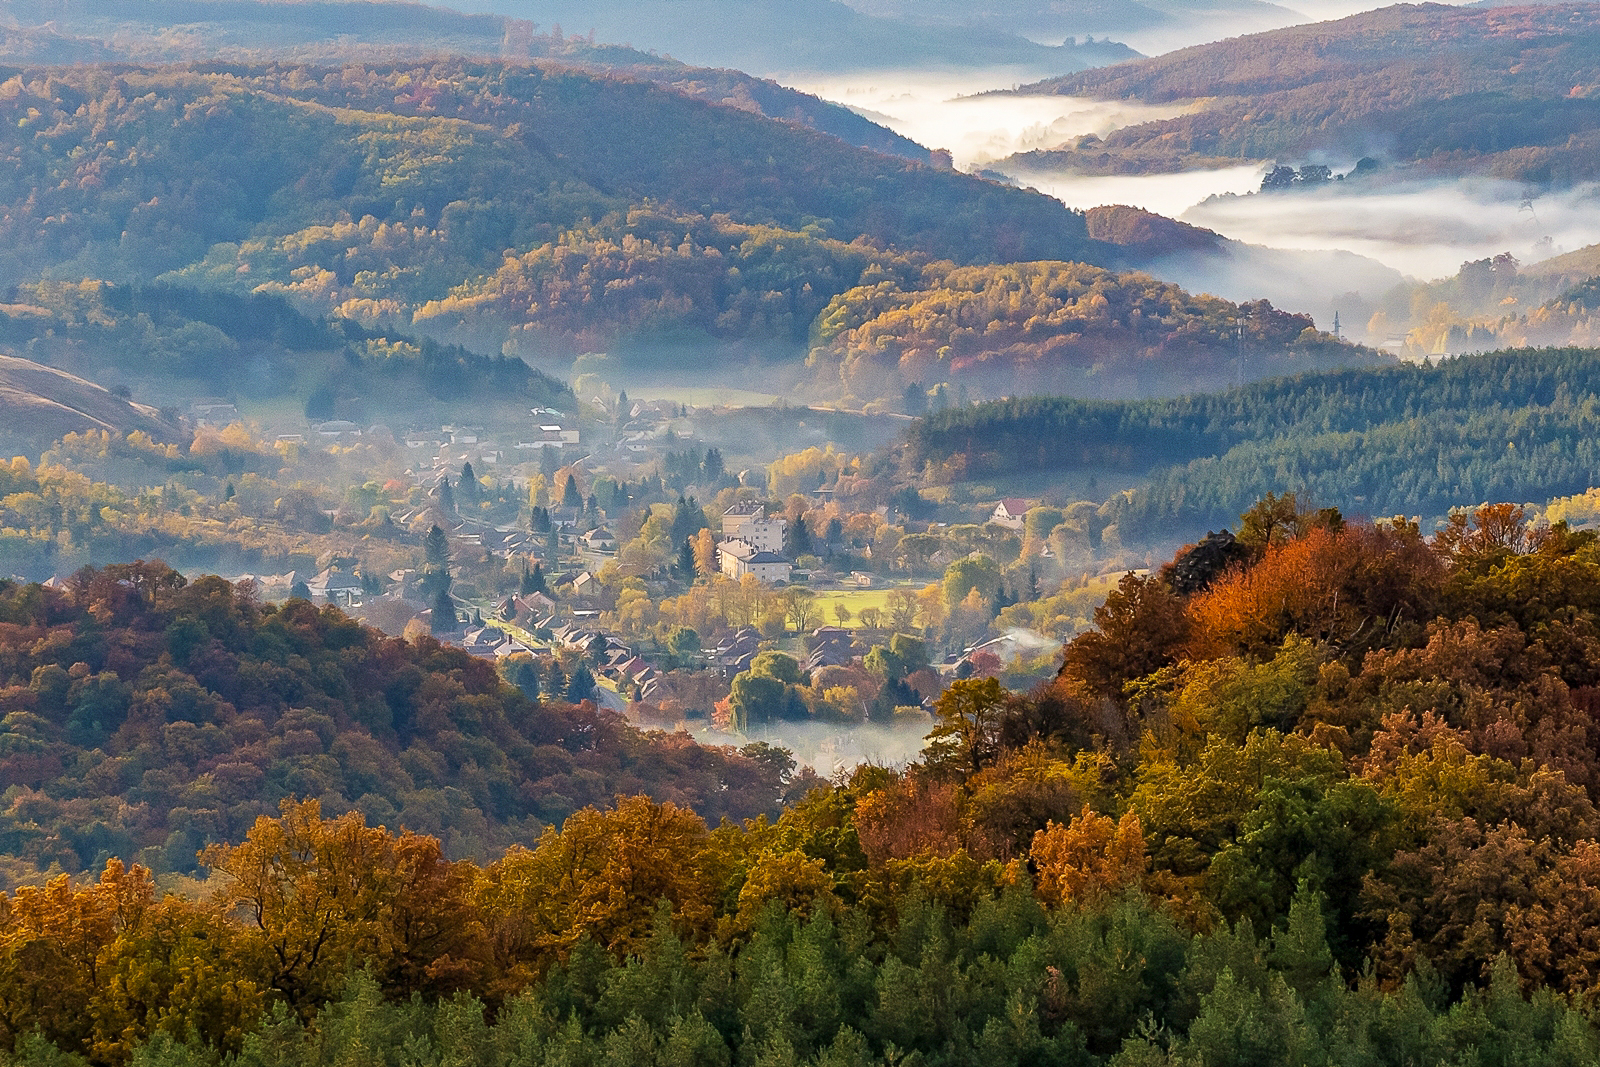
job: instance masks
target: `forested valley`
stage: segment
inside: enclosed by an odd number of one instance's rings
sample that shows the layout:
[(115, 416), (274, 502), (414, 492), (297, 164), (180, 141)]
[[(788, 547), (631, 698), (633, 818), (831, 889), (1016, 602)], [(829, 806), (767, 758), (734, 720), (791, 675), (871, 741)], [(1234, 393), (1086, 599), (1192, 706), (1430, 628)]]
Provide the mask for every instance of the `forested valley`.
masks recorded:
[[(632, 734), (592, 712), (528, 701), (460, 653), (380, 639), (328, 609), (257, 607), (244, 591), (147, 567), (85, 572), (61, 591), (9, 585), (0, 597), (6, 631), (4, 749), (8, 768), (33, 767), (38, 786), (16, 786), (6, 839), (29, 835), (73, 866), (104, 867), (99, 879), (16, 883), (0, 912), (0, 1000), (16, 1063), (366, 1062), (1247, 1064), (1586, 1063), (1600, 1053), (1600, 1033), (1585, 1007), (1600, 961), (1585, 933), (1598, 920), (1592, 651), (1600, 608), (1596, 536), (1529, 524), (1516, 506), (1485, 506), (1428, 538), (1407, 523), (1365, 524), (1273, 495), (1151, 576), (1128, 575), (1065, 653), (1057, 677), (1028, 694), (972, 677), (945, 691), (922, 757), (902, 770), (865, 766), (833, 783), (793, 778), (783, 761)], [(401, 777), (479, 797), (483, 821), (516, 843), (386, 829), (317, 779), (332, 752), (380, 793)], [(742, 776), (744, 792), (587, 800), (571, 792), (569, 815), (508, 791), (477, 737), (494, 737), (510, 759), (589, 776), (590, 788), (624, 794), (641, 783), (616, 762)], [(101, 805), (125, 788), (121, 811), (156, 813), (181, 791), (186, 832), (136, 854), (160, 870), (199, 864), (207, 879), (177, 883), (116, 857), (138, 843), (112, 834), (69, 844), (48, 829), (53, 804)], [(307, 798), (273, 806), (250, 789), (263, 774)], [(161, 753), (195, 777), (140, 769)], [(383, 768), (396, 745), (403, 773)]]
[[(1076, 35), (1088, 16), (1146, 29), (1301, 17), (1273, 4), (899, 0), (461, 0), (462, 11), (375, 0), (0, 0), (0, 959), (0, 1067), (1583, 1067), (1600, 1062), (1600, 509), (1600, 245), (1559, 252), (1542, 219), (1584, 220), (1597, 153), (1600, 23), (1592, 6), (1400, 6), (1141, 58), (1126, 44)], [(1440, 213), (1420, 241), (1474, 249), (1437, 281), (1302, 234), (1373, 221), (1306, 215), (1469, 174), (1513, 231)], [(1530, 253), (1472, 246), (1540, 229)], [(1405, 257), (1409, 222), (1380, 251)]]

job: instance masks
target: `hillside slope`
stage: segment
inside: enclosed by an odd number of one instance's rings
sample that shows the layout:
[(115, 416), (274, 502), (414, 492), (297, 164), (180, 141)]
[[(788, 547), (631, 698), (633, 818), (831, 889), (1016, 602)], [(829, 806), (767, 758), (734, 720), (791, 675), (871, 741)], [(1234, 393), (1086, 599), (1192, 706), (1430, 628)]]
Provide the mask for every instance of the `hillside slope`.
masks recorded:
[(734, 70), (695, 68), (667, 57), (541, 29), (531, 21), (499, 15), (466, 13), (397, 0), (236, 0), (199, 4), (184, 0), (110, 0), (92, 5), (63, 5), (52, 0), (0, 0), (0, 44), (0, 64), (154, 63), (196, 61), (390, 62), (447, 55), (512, 60), (542, 59), (654, 81), (694, 97), (822, 130), (855, 145), (922, 161), (928, 150), (838, 105)]
[(1266, 493), (1287, 490), (1352, 515), (1440, 518), (1453, 509), (1498, 500), (1539, 501), (1588, 490), (1600, 459), (1600, 352), (1577, 348), (1508, 351), (1453, 359), (1437, 367), (1387, 366), (1308, 374), (1174, 399), (1109, 403), (1058, 397), (1032, 397), (970, 406), (929, 416), (908, 429), (900, 458), (908, 481), (919, 484), (1038, 471), (1115, 471), (1148, 479), (1142, 487), (1115, 500), (1112, 509), (1125, 542), (1223, 525)]
[[(367, 328), (346, 318), (320, 319), (303, 314), (282, 296), (262, 293), (238, 294), (165, 286), (113, 285), (95, 279), (77, 283), (52, 282), (17, 286), (18, 304), (0, 306), (0, 342), (21, 345), (50, 367), (38, 369), (65, 378), (64, 371), (137, 389), (139, 395), (172, 403), (204, 393), (259, 399), (289, 395), (303, 402), (318, 397), (307, 409), (325, 417), (390, 420), (426, 408), (430, 417), (458, 408), (479, 411), (502, 404), (519, 413), (531, 404), (570, 406), (575, 400), (564, 385), (512, 357), (483, 355), (392, 329)], [(69, 427), (73, 430), (114, 428), (96, 423)], [(36, 439), (47, 445), (68, 430)], [(90, 396), (98, 401), (104, 391), (90, 385)]]
[[(273, 296), (380, 331), (404, 322), (483, 352), (507, 352), (550, 364), (595, 350), (656, 366), (715, 360), (729, 374), (752, 360), (802, 360), (832, 300), (893, 280), (899, 292), (916, 293), (954, 266), (1036, 263), (1125, 264), (1215, 244), (1215, 235), (1144, 216), (1106, 215), (1095, 239), (1085, 216), (1042, 194), (854, 147), (817, 131), (693, 99), (649, 82), (562, 67), (457, 61), (414, 66), (190, 66), (33, 72), (6, 82), (0, 156), (12, 165), (0, 178), (0, 281), (25, 284), (39, 273)], [(1040, 345), (1069, 342), (1079, 326), (1048, 309), (1030, 331), (984, 351), (978, 389), (1015, 390), (1007, 363), (1030, 362), (1029, 388), (1078, 390), (1082, 376)], [(1093, 392), (1151, 394), (1185, 387), (1193, 367), (1146, 361), (1149, 333), (1135, 345), (1100, 351)], [(926, 371), (966, 375), (976, 365), (950, 360), (845, 382), (820, 360), (817, 398), (896, 399)], [(1161, 338), (1196, 335), (1212, 381), (1233, 356), (1205, 319), (1213, 313), (1175, 293), (1159, 314)], [(1127, 283), (1107, 275), (1100, 287), (1120, 292)], [(1291, 344), (1309, 321), (1277, 340)]]
[(760, 756), (698, 746), (686, 737), (643, 735), (592, 706), (538, 705), (501, 682), (491, 664), (429, 641), (410, 645), (303, 601), (265, 607), (217, 577), (190, 582), (158, 563), (80, 571), (61, 591), (0, 581), (0, 770), (0, 781), (23, 801), (0, 813), (6, 872), (94, 869), (111, 853), (135, 857), (160, 869), (192, 870), (197, 849), (209, 842), (237, 838), (285, 796), (320, 797), (326, 809), (360, 807), (367, 817), (442, 835), (453, 854), (468, 855), (533, 839), (543, 824), (620, 793), (649, 792), (718, 816), (751, 817), (779, 805), (786, 768)]
[(855, 148), (831, 136), (700, 101), (648, 83), (545, 65), (518, 66), (461, 62), (414, 67), (184, 67), (23, 72), (6, 84), (0, 107), (9, 120), (0, 136), (0, 203), (5, 210), (0, 280), (13, 281), (58, 264), (116, 280), (199, 267), (237, 287), (277, 282), (322, 300), (366, 299), (373, 314), (398, 312), (498, 263), (505, 249), (547, 242), (569, 227), (649, 202), (704, 216), (719, 214), (850, 241), (858, 238), (967, 262), (1026, 257), (1098, 258), (1080, 216), (1046, 197)]
[(39, 449), (68, 433), (104, 430), (121, 436), (140, 430), (158, 440), (170, 439), (176, 428), (151, 408), (133, 404), (98, 385), (54, 368), (0, 352), (0, 447)]
[(1060, 151), (1026, 157), (1032, 165), (1079, 166), (1104, 172), (1179, 169), (1189, 163), (1222, 158), (1299, 162), (1315, 151), (1350, 160), (1369, 155), (1445, 173), (1475, 172), (1534, 182), (1572, 183), (1597, 177), (1600, 106), (1600, 7), (1571, 2), (1531, 6), (1455, 7), (1436, 4), (1398, 5), (1326, 23), (1286, 28), (1042, 82), (1024, 90), (1154, 102), (1195, 101), (1197, 109), (1183, 117), (1116, 130), (1103, 140), (1091, 137)]

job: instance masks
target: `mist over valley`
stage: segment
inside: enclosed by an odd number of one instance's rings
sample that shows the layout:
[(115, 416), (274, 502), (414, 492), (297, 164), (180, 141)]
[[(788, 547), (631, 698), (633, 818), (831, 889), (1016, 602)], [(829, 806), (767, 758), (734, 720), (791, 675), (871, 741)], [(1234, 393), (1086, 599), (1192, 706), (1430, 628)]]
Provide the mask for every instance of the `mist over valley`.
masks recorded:
[(1583, 3), (1361, 6), (1348, 0), (459, 0), (0, 0), (0, 1067), (591, 1067), (1295, 1067), (1600, 1063), (1600, 760), (1600, 7)]

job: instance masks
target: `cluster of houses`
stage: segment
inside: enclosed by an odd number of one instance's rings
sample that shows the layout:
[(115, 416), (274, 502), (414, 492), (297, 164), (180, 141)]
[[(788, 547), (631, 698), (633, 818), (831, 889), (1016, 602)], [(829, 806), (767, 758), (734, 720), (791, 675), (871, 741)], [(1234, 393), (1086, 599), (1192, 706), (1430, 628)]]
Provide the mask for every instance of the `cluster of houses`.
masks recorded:
[(736, 581), (750, 574), (763, 583), (780, 584), (790, 581), (794, 563), (781, 553), (787, 524), (783, 517), (767, 518), (764, 504), (748, 500), (734, 504), (724, 512), (720, 539), (717, 547), (719, 570)]
[(360, 606), (363, 602), (366, 586), (360, 577), (350, 571), (330, 566), (319, 572), (293, 570), (280, 574), (248, 574), (232, 576), (227, 579), (231, 584), (251, 583), (262, 600), (274, 601), (286, 599), (302, 584), (312, 602), (333, 605), (347, 609)]
[(511, 435), (496, 435), (504, 438), (498, 444), (487, 436), (482, 427), (442, 425), (436, 430), (420, 429), (407, 432), (402, 440), (408, 450), (432, 454), (431, 470), (419, 469), (419, 477), (435, 481), (441, 476), (453, 474), (464, 463), (471, 462), (476, 467), (491, 469), (504, 462), (520, 463), (546, 448), (563, 449), (581, 444), (581, 430), (573, 417), (556, 409), (541, 407), (531, 409), (532, 426), (516, 432), (510, 458), (504, 446), (511, 443)]
[(461, 647), (470, 654), (482, 658), (492, 658), (498, 661), (517, 654), (533, 654), (531, 648), (500, 630), (488, 625), (466, 629), (459, 643)]
[(609, 680), (620, 689), (631, 689), (641, 700), (652, 701), (661, 696), (662, 680), (661, 671), (644, 660), (636, 650), (615, 638), (574, 621), (553, 631), (553, 640), (566, 647), (578, 650), (592, 666), (596, 674)]
[[(503, 530), (484, 520), (469, 516), (440, 524), (454, 544), (483, 548), (500, 556), (521, 555), (540, 557), (547, 555), (547, 545), (543, 537), (522, 528)], [(400, 509), (392, 517), (392, 521), (403, 528), (416, 528), (439, 516), (430, 504)]]
[(758, 631), (751, 627), (741, 627), (722, 640), (719, 645), (706, 652), (709, 666), (728, 678), (749, 668), (756, 655), (761, 651), (762, 639)]

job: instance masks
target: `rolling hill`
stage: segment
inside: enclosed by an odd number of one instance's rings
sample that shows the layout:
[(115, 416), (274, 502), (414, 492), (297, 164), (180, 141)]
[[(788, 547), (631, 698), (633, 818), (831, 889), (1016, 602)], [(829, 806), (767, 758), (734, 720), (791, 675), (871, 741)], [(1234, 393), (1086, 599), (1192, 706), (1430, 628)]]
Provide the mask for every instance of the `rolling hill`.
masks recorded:
[(1358, 368), (1265, 381), (1235, 389), (1171, 399), (1113, 403), (1058, 397), (1035, 397), (986, 403), (927, 416), (908, 429), (900, 456), (907, 479), (915, 485), (1041, 471), (1112, 471), (1145, 479), (1139, 488), (1115, 498), (1111, 508), (1125, 543), (1225, 525), (1266, 492), (1289, 491), (1352, 515), (1440, 518), (1451, 509), (1493, 501), (1540, 501), (1588, 490), (1600, 457), (1600, 354), (1590, 347), (1507, 351), (1452, 359), (1434, 368), (1412, 365)]
[(1584, 2), (1528, 6), (1397, 5), (1330, 22), (1293, 27), (1181, 50), (1167, 55), (1045, 81), (1023, 90), (1153, 102), (1193, 102), (1195, 110), (1178, 118), (1119, 129), (1100, 140), (1091, 136), (1061, 150), (1024, 157), (1033, 166), (1074, 166), (1106, 172), (1176, 170), (1226, 159), (1304, 161), (1312, 154), (1353, 162), (1363, 155), (1443, 174), (1484, 173), (1521, 181), (1564, 184), (1593, 179), (1600, 170), (1600, 8)]
[(716, 215), (967, 261), (1031, 257), (1096, 259), (1106, 251), (1086, 236), (1083, 218), (1047, 197), (856, 148), (837, 138), (730, 107), (711, 105), (646, 82), (543, 64), (453, 63), (332, 68), (287, 65), (19, 71), (0, 89), (0, 110), (10, 118), (0, 139), (6, 170), (0, 190), (6, 213), (0, 278), (9, 283), (65, 263), (114, 280), (178, 271), (229, 279), (234, 289), (278, 282), (309, 296), (365, 300), (382, 313), (446, 293), (451, 285), (498, 263), (505, 249), (554, 238), (574, 225), (650, 203), (705, 217)]
[(1111, 42), (1041, 44), (1014, 28), (930, 25), (913, 18), (863, 13), (837, 0), (460, 0), (454, 5), (467, 10), (500, 13), (669, 55), (696, 65), (736, 68), (766, 77), (783, 74), (1008, 68), (1030, 76), (1048, 76), (1127, 58), (1137, 53)]
[[(1118, 346), (1110, 335), (1083, 342), (1076, 318), (1027, 298), (1038, 319), (1017, 335), (953, 358), (842, 375), (814, 340), (834, 300), (890, 282), (915, 303), (951, 269), (1012, 263), (1135, 266), (1171, 253), (1228, 254), (1215, 235), (1139, 213), (1100, 211), (1091, 235), (1088, 216), (1039, 193), (854, 146), (821, 131), (699, 98), (644, 79), (548, 62), (460, 60), (362, 65), (231, 64), (25, 69), (0, 86), (0, 214), (0, 283), (29, 286), (39, 276), (276, 297), (400, 342), (418, 330), (477, 352), (504, 352), (557, 368), (586, 351), (613, 351), (630, 363), (661, 368), (716, 359), (726, 380), (757, 363), (813, 361), (816, 399), (897, 400), (909, 384), (961, 379), (988, 396), (1027, 388), (1156, 395), (1234, 375), (1231, 343), (1206, 321), (1244, 312), (1173, 293)], [(249, 384), (271, 366), (226, 343), (201, 359), (163, 351), (154, 368), (193, 368)], [(1095, 286), (1117, 298), (1145, 286), (1106, 274)], [(1319, 367), (1363, 357), (1336, 344), (1308, 365)], [(748, 84), (705, 78), (705, 93), (745, 95)], [(1288, 346), (1312, 324), (1307, 319), (1277, 340)], [(920, 325), (912, 349), (931, 349)]]
[(697, 69), (667, 57), (554, 31), (542, 33), (534, 23), (502, 15), (466, 13), (397, 0), (229, 0), (201, 4), (185, 0), (108, 0), (90, 5), (47, 0), (0, 0), (0, 53), (0, 64), (154, 63), (200, 61), (389, 62), (446, 55), (509, 60), (543, 59), (601, 72), (615, 72), (663, 84), (694, 97), (821, 130), (860, 146), (921, 161), (928, 150), (838, 105), (732, 69)]
[(38, 450), (68, 433), (102, 430), (121, 435), (141, 431), (157, 440), (171, 440), (177, 428), (152, 407), (134, 404), (89, 381), (54, 368), (0, 352), (0, 448)]
[(117, 406), (105, 407), (104, 389), (70, 376), (75, 373), (131, 388), (169, 403), (204, 393), (259, 399), (288, 396), (326, 410), (322, 417), (394, 418), (426, 408), (432, 415), (458, 407), (476, 410), (503, 405), (519, 413), (529, 405), (572, 404), (567, 386), (510, 357), (486, 356), (399, 331), (368, 328), (347, 319), (308, 317), (279, 295), (203, 291), (167, 286), (128, 286), (89, 280), (79, 283), (46, 283), (17, 286), (17, 303), (0, 306), (0, 342), (19, 345), (48, 366), (35, 365), (33, 383), (42, 388), (60, 377), (87, 387), (86, 400), (57, 388), (71, 405), (98, 421), (46, 432), (63, 421), (40, 420), (27, 439), (46, 445), (66, 432), (87, 429), (153, 430), (131, 424)]
[(156, 869), (193, 870), (199, 847), (240, 834), (287, 795), (315, 795), (328, 805), (438, 833), (456, 856), (536, 837), (542, 825), (617, 794), (647, 791), (738, 819), (777, 809), (788, 770), (769, 757), (697, 745), (686, 736), (645, 735), (595, 707), (535, 702), (501, 681), (492, 664), (427, 639), (412, 645), (301, 600), (269, 606), (215, 576), (189, 582), (162, 563), (141, 563), (80, 571), (60, 590), (0, 580), (0, 639), (7, 650), (0, 699), (8, 713), (0, 727), (0, 780), (38, 801), (0, 814), (0, 881), (26, 871), (94, 869), (111, 853), (134, 857)]

